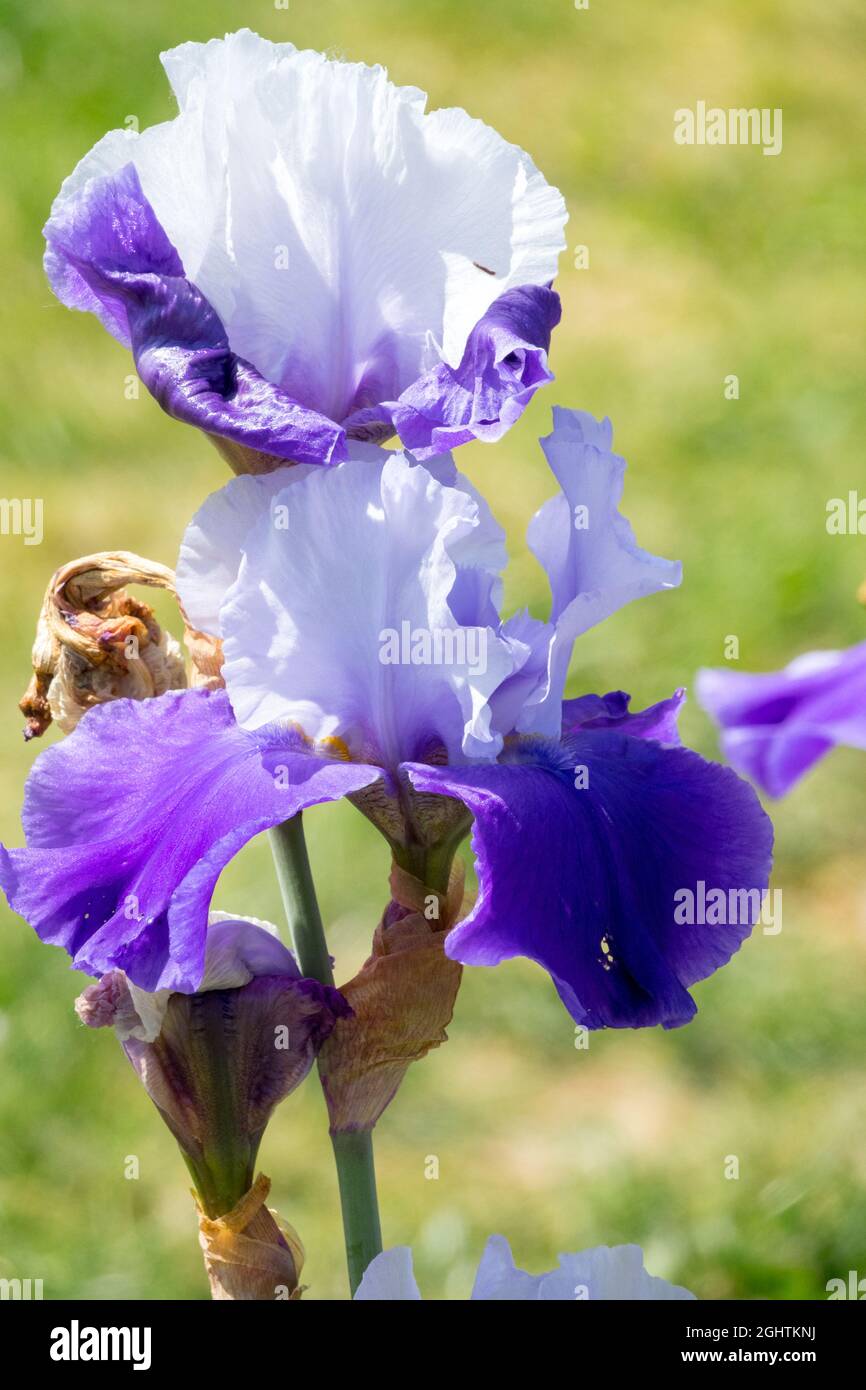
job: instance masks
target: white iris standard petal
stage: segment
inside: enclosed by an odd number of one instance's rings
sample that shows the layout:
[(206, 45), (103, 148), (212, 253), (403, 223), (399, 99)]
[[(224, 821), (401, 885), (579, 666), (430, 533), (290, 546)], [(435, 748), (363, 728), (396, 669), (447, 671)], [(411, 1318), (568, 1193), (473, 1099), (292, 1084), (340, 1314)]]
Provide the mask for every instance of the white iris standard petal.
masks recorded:
[(219, 637), (219, 611), (227, 591), (236, 580), (241, 561), (244, 541), (255, 523), (268, 509), (276, 496), (306, 475), (310, 466), (296, 465), (262, 475), (241, 475), (209, 497), (193, 518), (183, 537), (176, 570), (176, 584), (186, 616), (195, 629)]
[(248, 729), (283, 720), (297, 724), (314, 740), (339, 736), (355, 754), (391, 767), (443, 745), (457, 762), (467, 757), (495, 758), (502, 746), (501, 735), (491, 729), (489, 697), (515, 667), (513, 646), (499, 635), (495, 610), (499, 573), (505, 561), (502, 533), (481, 501), (460, 486), (447, 486), (402, 454), (367, 447), (338, 468), (318, 469), (275, 494), (241, 543), (242, 563), (218, 616), (225, 654), (224, 676), (236, 717)]
[[(274, 526), (288, 525), (289, 500), (278, 506), (277, 499), (288, 488), (295, 486), (311, 473), (311, 465), (290, 465), (266, 474), (238, 476), (209, 496), (192, 518), (183, 536), (176, 568), (177, 589), (187, 618), (195, 628), (213, 636), (220, 636), (219, 612), (228, 590), (237, 580), (246, 540), (255, 524), (264, 516), (269, 515)], [(381, 461), (384, 455), (377, 447), (354, 441), (352, 447), (352, 459)], [(470, 486), (457, 474), (450, 456), (444, 455), (435, 462), (468, 490)], [(486, 506), (477, 494), (480, 506)]]
[(399, 395), (442, 360), (456, 368), (474, 326), (501, 294), (520, 286), (549, 286), (556, 274), (567, 214), (560, 192), (548, 184), (527, 154), (458, 108), (425, 113), (426, 95), (415, 87), (396, 87), (381, 67), (337, 61), (244, 31), (205, 44), (187, 43), (162, 55), (180, 110), (175, 119), (142, 131), (112, 131), (91, 150), (61, 187), (53, 212), (56, 218), (90, 179), (135, 164), (144, 194), (191, 280), (219, 314), (232, 350), (296, 401), (336, 422)]

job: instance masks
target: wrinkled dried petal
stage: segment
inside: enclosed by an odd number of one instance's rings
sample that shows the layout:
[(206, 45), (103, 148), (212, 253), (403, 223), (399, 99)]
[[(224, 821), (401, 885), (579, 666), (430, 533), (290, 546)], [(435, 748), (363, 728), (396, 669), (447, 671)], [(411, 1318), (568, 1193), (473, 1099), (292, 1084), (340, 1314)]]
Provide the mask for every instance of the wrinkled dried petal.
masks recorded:
[(264, 1205), (270, 1189), (270, 1180), (261, 1173), (253, 1185), (232, 1210), (219, 1218), (210, 1218), (199, 1207), (199, 1235), (213, 1301), (263, 1300), (294, 1301), (301, 1297), (299, 1279), (304, 1260), (304, 1250), (299, 1238), (290, 1226), (280, 1221), (275, 1212)]
[(191, 688), (221, 689), (225, 687), (222, 672), (224, 658), (221, 639), (187, 626), (184, 635), (184, 642), (190, 658), (191, 668), (189, 675), (189, 684)]
[(103, 552), (85, 556), (60, 568), (51, 579), (42, 604), (32, 656), (34, 674), (19, 707), (26, 716), (25, 738), (39, 737), (53, 720), (65, 732), (71, 732), (87, 708), (119, 698), (143, 699), (187, 686), (183, 657), (177, 641), (160, 627), (151, 608), (126, 592), (126, 584), (139, 584), (174, 591), (174, 572), (161, 565), (128, 552)]
[(410, 1064), (446, 1040), (463, 968), (444, 954), (445, 937), (458, 916), (463, 898), (463, 865), (456, 863), (446, 895), (435, 893), (414, 876), (395, 866), (391, 876), (392, 900), (375, 932), (372, 954), (356, 977), (339, 990), (352, 1008), (352, 1016), (339, 1020), (319, 1056), (320, 1075), (328, 1106), (332, 1133), (372, 1129), (395, 1094)]

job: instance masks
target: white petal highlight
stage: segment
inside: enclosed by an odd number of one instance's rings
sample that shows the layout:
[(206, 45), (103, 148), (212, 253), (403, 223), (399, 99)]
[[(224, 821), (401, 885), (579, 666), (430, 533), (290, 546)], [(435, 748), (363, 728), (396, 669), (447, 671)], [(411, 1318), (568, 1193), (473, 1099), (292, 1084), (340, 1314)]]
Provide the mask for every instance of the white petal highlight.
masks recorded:
[[(278, 929), (274, 924), (257, 918), (240, 918), (224, 912), (213, 911), (209, 913), (204, 975), (197, 992), (201, 993), (214, 990), (240, 988), (259, 975), (286, 975), (296, 980), (301, 977), (294, 955), (280, 941)], [(126, 984), (137, 1017), (118, 1018), (115, 1027), (121, 1041), (131, 1038), (146, 1042), (153, 1042), (159, 1034), (172, 991), (167, 989), (148, 992), (127, 979)]]

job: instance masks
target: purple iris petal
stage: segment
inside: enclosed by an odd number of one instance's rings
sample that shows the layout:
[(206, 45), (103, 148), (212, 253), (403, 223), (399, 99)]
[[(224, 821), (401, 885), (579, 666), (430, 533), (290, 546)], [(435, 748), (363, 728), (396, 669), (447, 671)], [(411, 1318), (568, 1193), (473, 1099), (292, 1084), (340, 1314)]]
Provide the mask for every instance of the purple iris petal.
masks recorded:
[[(450, 933), (447, 954), (468, 964), (491, 965), (520, 954), (535, 960), (549, 972), (574, 1019), (588, 1027), (679, 1026), (696, 1012), (686, 988), (724, 964), (747, 936), (760, 911), (759, 893), (768, 885), (773, 831), (752, 790), (729, 770), (706, 762), (689, 750), (599, 729), (575, 731), (558, 743), (537, 738), (515, 739), (498, 764), (452, 768), (409, 765), (409, 774), (416, 789), (460, 798), (474, 814), (473, 844), (479, 876), (479, 899), (472, 913)], [(720, 890), (752, 890), (739, 919), (724, 925), (680, 925), (675, 919), (679, 892), (701, 893), (700, 884)]]
[(142, 190), (136, 167), (130, 163), (115, 174), (92, 178), (77, 197), (62, 204), (46, 225), (46, 272), (56, 294), (68, 306), (94, 312), (114, 336), (131, 349), (141, 379), (167, 414), (258, 453), (303, 463), (335, 464), (347, 456), (345, 431), (324, 416), (297, 403), (286, 392), (269, 382), (247, 361), (232, 352), (223, 323), (205, 296), (186, 278), (181, 261)]
[(866, 641), (843, 651), (810, 653), (797, 659), (779, 672), (758, 675), (722, 669), (702, 670), (697, 679), (698, 700), (721, 727), (723, 752), (733, 766), (753, 779), (771, 796), (784, 796), (820, 757), (838, 744), (866, 750)]
[(603, 696), (589, 695), (562, 702), (562, 727), (564, 735), (582, 729), (609, 729), (671, 745), (681, 745), (677, 720), (687, 692), (681, 687), (672, 696), (638, 712), (629, 712), (630, 696), (622, 691), (611, 692)]
[(346, 420), (347, 432), (358, 437), (384, 439), (394, 432), (419, 460), (429, 459), (475, 439), (494, 442), (502, 437), (520, 416), (538, 388), (554, 379), (546, 364), (551, 335), (561, 318), (560, 297), (549, 287), (529, 285), (507, 290), (489, 308), (470, 333), (460, 364), (454, 368), (443, 362), (419, 378), (394, 401), (357, 412)]
[(316, 757), (300, 735), (291, 731), (250, 734), (238, 728), (225, 692), (185, 691), (139, 702), (123, 700), (91, 709), (74, 733), (39, 757), (29, 780), (23, 816), (28, 848), (8, 851), (0, 846), (0, 882), (13, 908), (29, 921), (43, 940), (66, 948), (76, 967), (96, 976), (117, 967), (144, 990), (195, 991), (203, 976), (209, 902), (222, 868), (252, 836), (310, 806), (361, 789), (380, 775), (374, 768)]

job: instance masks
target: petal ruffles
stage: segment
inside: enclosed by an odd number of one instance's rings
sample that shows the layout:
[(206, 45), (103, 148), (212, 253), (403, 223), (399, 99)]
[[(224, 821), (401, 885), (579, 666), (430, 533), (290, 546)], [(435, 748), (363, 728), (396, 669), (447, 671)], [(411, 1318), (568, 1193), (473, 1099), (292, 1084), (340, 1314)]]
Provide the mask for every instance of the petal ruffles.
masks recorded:
[[(330, 60), (244, 31), (207, 44), (186, 44), (162, 56), (180, 108), (174, 119), (142, 131), (111, 131), (87, 154), (61, 188), (46, 229), (48, 277), (63, 303), (95, 312), (114, 335), (129, 342), (118, 294), (138, 298), (133, 346), (139, 372), (165, 409), (231, 445), (223, 450), (237, 471), (263, 471), (277, 459), (326, 463), (345, 457), (346, 434), (376, 442), (401, 429), (430, 455), (470, 438), (496, 439), (514, 422), (537, 387), (550, 379), (545, 354), (559, 311), (551, 286), (564, 245), (565, 203), (525, 153), (459, 109), (426, 112), (424, 93), (392, 84), (383, 68)], [(99, 253), (106, 240), (113, 245), (109, 279)]]
[(210, 302), (185, 275), (183, 264), (143, 193), (135, 166), (129, 163), (116, 174), (91, 179), (77, 197), (57, 209), (47, 227), (46, 271), (56, 293), (71, 307), (93, 311), (113, 334), (131, 348), (139, 376), (166, 413), (266, 459), (325, 464), (336, 463), (347, 456), (345, 431), (319, 413), (305, 408), (231, 350), (225, 328)]
[[(457, 768), (412, 765), (408, 770), (416, 789), (460, 798), (474, 814), (473, 846), (479, 877), (479, 899), (471, 914), (450, 933), (445, 951), (466, 964), (492, 965), (518, 954), (534, 959), (549, 972), (574, 1019), (588, 1027), (679, 1026), (696, 1012), (687, 987), (712, 973), (736, 951), (757, 918), (771, 863), (772, 829), (752, 790), (729, 770), (707, 762), (691, 751), (599, 728), (572, 733), (559, 744), (531, 737), (512, 740), (498, 764)], [(726, 893), (746, 891), (745, 919), (719, 925), (680, 925), (675, 917), (679, 893), (700, 894), (700, 883)]]
[(233, 855), (257, 833), (291, 817), (305, 807), (338, 798), (370, 784), (380, 775), (377, 769), (318, 757), (297, 731), (248, 733), (237, 727), (225, 692), (183, 691), (140, 702), (125, 700), (93, 708), (70, 737), (40, 755), (29, 778), (23, 816), (27, 849), (0, 849), (0, 881), (13, 908), (26, 918), (44, 941), (65, 947), (77, 968), (97, 976), (117, 967), (144, 990), (196, 991), (204, 972), (208, 908), (220, 872)]

